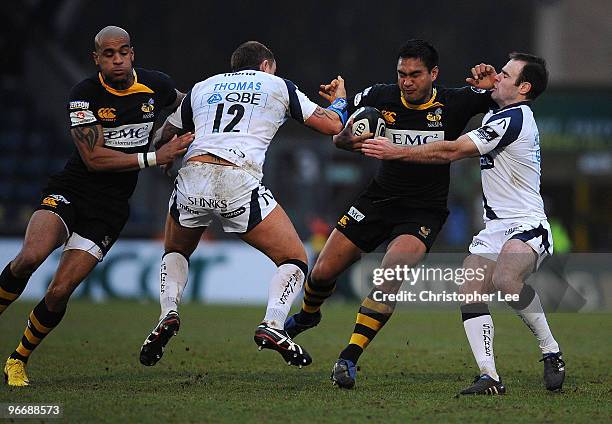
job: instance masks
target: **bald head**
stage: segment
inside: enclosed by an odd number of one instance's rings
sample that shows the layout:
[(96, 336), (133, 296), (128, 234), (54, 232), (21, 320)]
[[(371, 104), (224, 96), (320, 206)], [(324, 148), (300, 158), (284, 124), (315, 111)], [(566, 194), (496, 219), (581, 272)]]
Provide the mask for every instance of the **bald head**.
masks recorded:
[(95, 50), (99, 52), (102, 48), (106, 41), (112, 40), (123, 39), (127, 41), (126, 45), (130, 45), (130, 37), (127, 31), (122, 28), (115, 26), (106, 26), (95, 35), (94, 42)]
[(117, 89), (126, 89), (133, 83), (134, 79), (133, 71), (134, 52), (131, 46), (129, 34), (122, 28), (115, 26), (107, 26), (97, 33), (94, 40), (95, 50), (93, 53), (93, 59), (106, 83)]

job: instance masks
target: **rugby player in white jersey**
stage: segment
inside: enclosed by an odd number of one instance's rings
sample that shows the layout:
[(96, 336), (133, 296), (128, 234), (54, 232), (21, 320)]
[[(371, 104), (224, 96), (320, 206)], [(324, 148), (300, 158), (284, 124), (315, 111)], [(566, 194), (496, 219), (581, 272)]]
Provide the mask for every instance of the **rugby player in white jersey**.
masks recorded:
[(341, 76), (333, 81), (335, 93), (328, 108), (324, 109), (311, 101), (290, 81), (275, 76), (276, 62), (271, 51), (260, 42), (250, 41), (238, 47), (231, 57), (231, 73), (216, 75), (196, 84), (187, 95), (175, 113), (169, 117), (163, 129), (161, 143), (169, 141), (175, 134), (190, 131), (195, 133), (195, 139), (187, 152), (175, 182), (175, 188), (171, 197), (165, 231), (164, 254), (161, 264), (160, 301), (162, 310), (159, 322), (141, 347), (140, 362), (148, 366), (153, 365), (161, 358), (165, 344), (179, 329), (178, 305), (188, 279), (188, 259), (196, 248), (203, 233), (213, 219), (219, 220), (225, 232), (232, 232), (268, 256), (278, 268), (269, 285), (268, 303), (265, 317), (254, 333), (258, 349), (269, 348), (278, 351), (289, 365), (304, 366), (312, 363), (309, 354), (300, 346), (294, 343), (284, 330), (284, 323), (293, 301), (300, 291), (308, 271), (305, 249), (289, 218), (268, 189), (261, 184), (266, 151), (276, 132), (289, 117), (324, 134), (333, 135), (340, 132), (346, 119), (346, 93)]
[[(500, 108), (485, 114), (482, 126), (452, 141), (442, 141), (410, 148), (398, 148), (383, 137), (364, 141), (362, 151), (365, 155), (385, 160), (399, 160), (421, 163), (445, 163), (480, 155), (483, 195), (485, 229), (474, 237), (469, 249), (470, 253), (462, 265), (466, 269), (485, 269), (484, 278), (469, 280), (459, 288), (462, 293), (491, 293), (495, 291), (511, 295), (518, 295), (518, 300), (508, 302), (537, 338), (543, 357), (545, 387), (552, 391), (561, 390), (565, 375), (565, 366), (559, 347), (550, 330), (537, 293), (524, 280), (539, 267), (543, 259), (553, 253), (553, 242), (540, 191), (540, 150), (538, 129), (529, 104), (546, 89), (548, 74), (544, 60), (529, 54), (511, 53), (509, 61), (498, 75), (492, 66), (479, 65), (472, 69), (473, 81), (478, 81), (481, 88), (492, 89), (492, 98)], [(462, 317), (467, 337), (481, 374), (460, 394), (503, 394), (506, 390), (496, 370), (493, 349), (494, 326), (486, 303), (476, 302), (461, 305)], [(477, 276), (484, 273), (473, 272)]]

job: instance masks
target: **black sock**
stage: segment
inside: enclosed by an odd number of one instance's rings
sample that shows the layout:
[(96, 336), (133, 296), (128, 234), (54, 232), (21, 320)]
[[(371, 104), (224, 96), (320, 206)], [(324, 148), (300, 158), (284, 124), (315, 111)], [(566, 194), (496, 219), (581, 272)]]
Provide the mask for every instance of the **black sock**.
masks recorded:
[(359, 346), (355, 344), (350, 344), (340, 353), (339, 358), (342, 359), (349, 360), (356, 364), (359, 358), (363, 352), (363, 349)]
[(13, 302), (16, 300), (26, 287), (29, 278), (21, 278), (14, 276), (10, 269), (10, 261), (0, 274), (0, 314)]

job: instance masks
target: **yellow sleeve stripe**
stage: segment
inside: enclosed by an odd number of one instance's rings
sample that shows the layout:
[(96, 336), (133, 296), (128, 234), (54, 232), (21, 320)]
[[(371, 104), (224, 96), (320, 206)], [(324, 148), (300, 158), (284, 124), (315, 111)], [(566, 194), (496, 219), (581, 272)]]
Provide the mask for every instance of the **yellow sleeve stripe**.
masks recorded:
[(382, 327), (382, 323), (366, 315), (359, 313), (358, 313), (356, 322), (357, 324), (361, 324), (375, 331), (377, 331)]

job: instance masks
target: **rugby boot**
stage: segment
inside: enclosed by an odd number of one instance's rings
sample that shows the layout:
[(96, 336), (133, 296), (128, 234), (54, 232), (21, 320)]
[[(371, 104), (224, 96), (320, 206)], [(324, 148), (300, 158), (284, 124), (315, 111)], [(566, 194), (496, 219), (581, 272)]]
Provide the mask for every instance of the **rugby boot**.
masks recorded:
[(163, 355), (165, 347), (169, 340), (178, 333), (180, 326), (180, 319), (178, 313), (175, 311), (170, 311), (157, 325), (151, 332), (141, 347), (140, 356), (140, 362), (146, 366), (153, 366), (160, 360)]
[(356, 379), (356, 365), (352, 361), (345, 359), (338, 359), (332, 368), (332, 372), (330, 378), (332, 380), (332, 384), (337, 386), (341, 388), (350, 389), (354, 387)]
[(550, 353), (543, 355), (543, 358), (539, 361), (544, 363), (544, 380), (546, 389), (550, 391), (561, 391), (565, 376), (565, 363), (562, 358), (562, 352), (558, 352), (556, 353)]
[(284, 360), (289, 365), (293, 365), (299, 367), (306, 366), (312, 363), (312, 359), (306, 350), (294, 342), (285, 330), (275, 329), (270, 327), (265, 323), (261, 323), (256, 329), (254, 337), (255, 343), (259, 346), (259, 350), (266, 349), (271, 349), (280, 353)]
[(469, 387), (460, 392), (461, 395), (502, 395), (506, 393), (506, 387), (502, 384), (501, 377), (498, 382), (488, 375), (484, 373), (483, 375), (475, 377), (473, 384)]
[(9, 386), (20, 387), (25, 386), (29, 386), (30, 384), (29, 380), (25, 371), (26, 363), (18, 359), (14, 359), (9, 357), (6, 362), (4, 369), (4, 375), (5, 381)]

